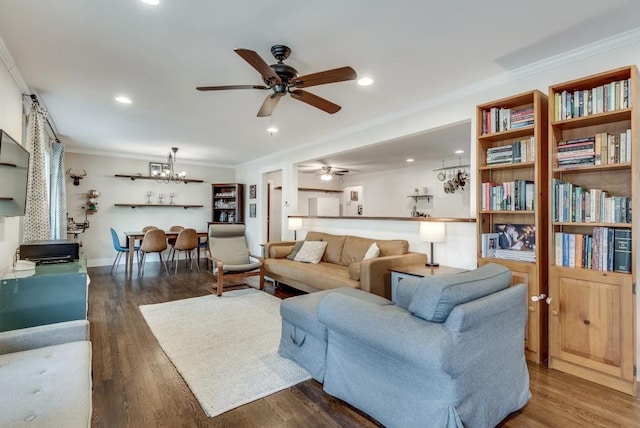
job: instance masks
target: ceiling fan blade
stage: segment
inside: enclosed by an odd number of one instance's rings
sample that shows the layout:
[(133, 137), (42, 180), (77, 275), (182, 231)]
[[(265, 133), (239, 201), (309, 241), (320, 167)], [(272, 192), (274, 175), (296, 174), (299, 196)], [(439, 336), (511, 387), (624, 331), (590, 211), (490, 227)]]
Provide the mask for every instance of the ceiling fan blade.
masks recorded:
[(279, 101), (283, 94), (277, 94), (273, 93), (275, 94), (268, 95), (262, 105), (256, 117), (266, 117), (270, 116), (277, 105)]
[(339, 68), (333, 69), (298, 77), (292, 78), (290, 83), (297, 88), (305, 88), (313, 86), (350, 80), (354, 80), (357, 78), (357, 74), (353, 68), (349, 67), (343, 67)]
[(291, 96), (296, 99), (322, 110), (330, 114), (338, 112), (342, 107), (323, 98), (308, 92), (301, 90), (291, 90)]
[(195, 88), (200, 91), (211, 91), (221, 90), (244, 89), (269, 89), (268, 87), (261, 85), (230, 85), (226, 86), (203, 86)]
[(271, 67), (254, 51), (246, 49), (235, 49), (235, 52), (239, 55), (246, 61), (255, 69), (258, 71), (265, 81), (271, 81), (274, 83), (281, 83), (281, 79)]

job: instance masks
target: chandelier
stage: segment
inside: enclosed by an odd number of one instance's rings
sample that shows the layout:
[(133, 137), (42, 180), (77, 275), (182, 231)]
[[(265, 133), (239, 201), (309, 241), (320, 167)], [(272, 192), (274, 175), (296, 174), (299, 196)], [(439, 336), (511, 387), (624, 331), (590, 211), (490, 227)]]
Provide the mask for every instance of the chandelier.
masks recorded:
[(176, 156), (178, 149), (177, 147), (172, 147), (167, 157), (167, 163), (163, 164), (163, 168), (160, 172), (154, 171), (153, 176), (157, 182), (166, 184), (172, 181), (177, 182), (184, 182), (186, 178), (186, 173), (183, 171), (179, 173), (175, 172), (175, 168)]

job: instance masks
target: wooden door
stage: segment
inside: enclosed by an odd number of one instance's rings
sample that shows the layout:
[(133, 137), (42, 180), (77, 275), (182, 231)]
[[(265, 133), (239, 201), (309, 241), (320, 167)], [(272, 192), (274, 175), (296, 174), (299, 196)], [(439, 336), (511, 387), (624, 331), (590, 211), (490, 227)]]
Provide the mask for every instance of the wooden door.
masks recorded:
[(595, 278), (592, 271), (587, 271), (552, 268), (550, 283), (549, 350), (550, 358), (549, 367), (562, 370), (628, 393), (634, 389), (635, 377), (633, 373), (633, 351), (635, 347), (633, 333), (634, 320), (633, 311), (635, 300), (632, 290), (632, 277), (611, 272), (603, 272)]
[[(515, 261), (499, 260), (499, 263), (511, 270), (512, 274), (512, 285), (523, 284), (527, 285), (528, 290), (527, 297), (528, 319), (525, 328), (525, 355), (528, 360), (540, 364), (546, 358), (547, 352), (547, 305), (544, 298), (537, 302), (534, 302), (531, 297), (540, 295), (541, 286), (537, 276), (537, 267), (535, 264)], [(481, 259), (479, 266), (487, 263), (492, 259)]]

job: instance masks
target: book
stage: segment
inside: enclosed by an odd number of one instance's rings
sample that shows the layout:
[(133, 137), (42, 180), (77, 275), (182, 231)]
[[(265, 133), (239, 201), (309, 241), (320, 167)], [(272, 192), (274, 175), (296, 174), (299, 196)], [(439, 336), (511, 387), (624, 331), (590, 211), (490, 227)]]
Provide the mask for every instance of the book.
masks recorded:
[(631, 273), (631, 229), (624, 229), (616, 228), (614, 231), (614, 251), (613, 270), (617, 272)]

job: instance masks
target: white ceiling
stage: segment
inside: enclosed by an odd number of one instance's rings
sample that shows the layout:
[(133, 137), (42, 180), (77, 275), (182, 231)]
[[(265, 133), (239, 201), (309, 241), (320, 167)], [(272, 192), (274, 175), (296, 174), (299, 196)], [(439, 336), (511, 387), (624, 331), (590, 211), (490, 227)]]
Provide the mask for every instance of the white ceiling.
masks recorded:
[[(162, 0), (155, 8), (136, 0), (89, 1), (85, 0), (0, 0), (0, 35), (29, 89), (41, 97), (68, 151), (122, 154), (134, 157), (164, 157), (172, 146), (180, 147), (180, 160), (232, 166), (295, 146), (317, 142), (346, 129), (361, 128), (419, 106), (430, 99), (548, 57), (639, 26), (640, 2), (633, 0), (539, 0), (532, 2), (459, 0), (455, 1), (410, 0), (401, 2), (353, 0), (316, 0), (294, 4), (280, 0), (260, 1)], [(332, 116), (287, 96), (279, 103), (272, 120), (281, 130), (271, 137), (266, 131), (271, 119), (255, 117), (266, 93), (258, 90), (199, 92), (194, 87), (208, 85), (262, 84), (259, 74), (232, 50), (238, 47), (254, 50), (268, 63), (275, 62), (269, 51), (273, 44), (287, 44), (293, 52), (286, 62), (304, 75), (350, 64), (360, 76), (369, 75), (375, 79), (375, 85), (364, 88), (351, 81), (309, 88), (312, 92), (344, 107)], [(353, 153), (327, 160), (352, 169), (362, 169), (378, 160)], [(127, 93), (134, 101), (130, 106), (115, 103), (114, 96)], [(447, 140), (444, 135), (437, 135), (433, 152)], [(382, 147), (379, 155), (389, 157)], [(393, 150), (402, 144), (396, 141)]]

